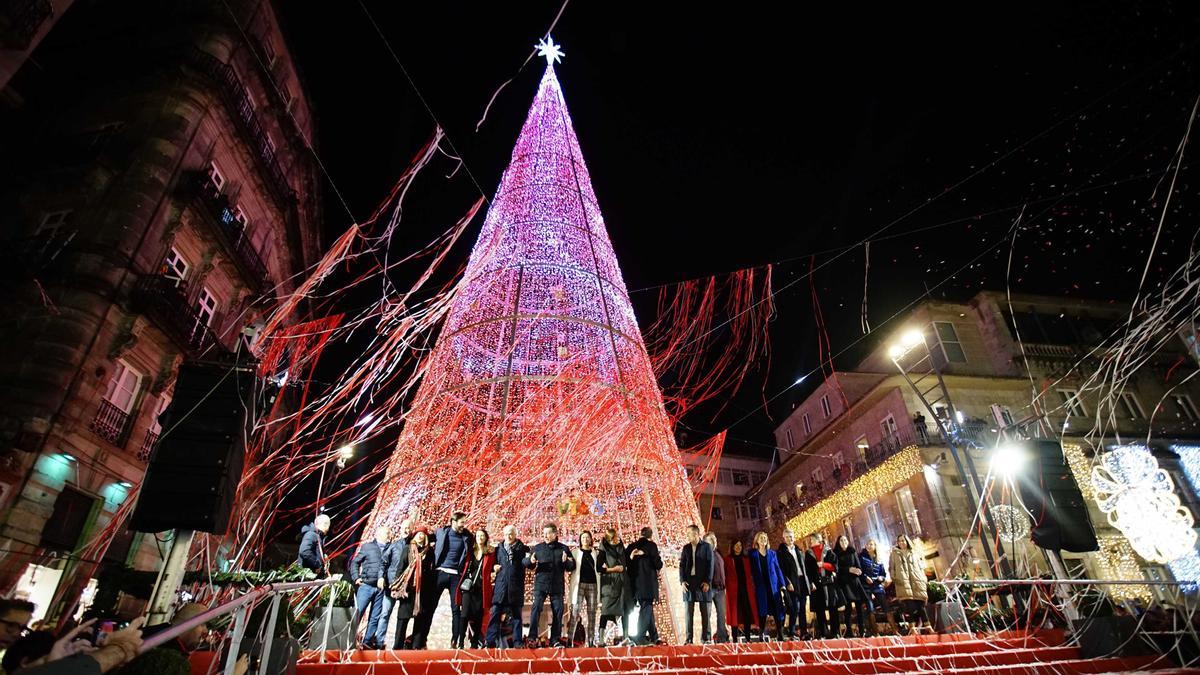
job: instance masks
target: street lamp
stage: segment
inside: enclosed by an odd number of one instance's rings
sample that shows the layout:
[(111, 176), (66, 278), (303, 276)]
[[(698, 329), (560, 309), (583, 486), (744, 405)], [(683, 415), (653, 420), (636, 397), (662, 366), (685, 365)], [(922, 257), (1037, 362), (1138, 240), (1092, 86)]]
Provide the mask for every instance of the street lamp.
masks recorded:
[(339, 469), (344, 469), (347, 463), (354, 455), (354, 446), (351, 444), (340, 447), (337, 451), (337, 459), (336, 464)]
[(1022, 447), (1014, 443), (1002, 443), (996, 447), (992, 454), (991, 461), (991, 470), (1006, 479), (1010, 479), (1021, 471), (1028, 460), (1028, 456)]

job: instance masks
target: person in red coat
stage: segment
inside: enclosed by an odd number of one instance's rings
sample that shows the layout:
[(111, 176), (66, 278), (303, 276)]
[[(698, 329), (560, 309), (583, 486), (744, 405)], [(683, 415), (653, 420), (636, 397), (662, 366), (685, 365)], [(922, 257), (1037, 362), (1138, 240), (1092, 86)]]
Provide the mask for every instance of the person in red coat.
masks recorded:
[(738, 631), (741, 626), (743, 641), (749, 641), (751, 628), (756, 626), (758, 614), (755, 590), (749, 558), (744, 553), (744, 547), (741, 541), (735, 541), (730, 545), (730, 554), (724, 558), (726, 603), (728, 622), (732, 630), (732, 640), (735, 644), (738, 640)]
[[(476, 530), (474, 547), (464, 563), (457, 586), (454, 601), (460, 608), (462, 617), (470, 631), (470, 643), (472, 648), (481, 648), (484, 644), (484, 628), (487, 624), (492, 607), (494, 568), (496, 557), (494, 548), (490, 546), (490, 536), (483, 528)], [(452, 648), (465, 648), (465, 635), (456, 644), (452, 644)]]

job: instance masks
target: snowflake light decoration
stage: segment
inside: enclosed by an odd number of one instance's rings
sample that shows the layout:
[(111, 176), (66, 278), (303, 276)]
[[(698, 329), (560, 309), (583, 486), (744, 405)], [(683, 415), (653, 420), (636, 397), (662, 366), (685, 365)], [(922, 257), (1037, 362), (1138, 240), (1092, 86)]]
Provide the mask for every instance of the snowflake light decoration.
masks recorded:
[(548, 67), (556, 63), (561, 61), (565, 54), (561, 49), (561, 45), (555, 44), (551, 36), (547, 36), (540, 40), (536, 46), (538, 50), (537, 55), (546, 58)]

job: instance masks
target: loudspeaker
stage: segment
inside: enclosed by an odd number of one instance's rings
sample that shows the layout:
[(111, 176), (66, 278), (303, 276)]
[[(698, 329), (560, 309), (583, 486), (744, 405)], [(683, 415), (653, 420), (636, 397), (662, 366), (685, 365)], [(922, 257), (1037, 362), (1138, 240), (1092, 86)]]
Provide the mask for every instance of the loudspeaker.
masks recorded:
[(1087, 659), (1120, 656), (1134, 656), (1149, 653), (1145, 645), (1133, 638), (1137, 625), (1137, 620), (1131, 616), (1106, 616), (1076, 621), (1073, 627), (1078, 637), (1081, 657)]
[(1031, 539), (1037, 546), (1050, 550), (1062, 550), (1079, 553), (1097, 551), (1099, 547), (1085, 500), (1067, 463), (1058, 440), (1034, 439), (1022, 442), (1031, 459), (1023, 476), (1019, 477), (1019, 488), (1022, 501), (1034, 518)]
[(253, 370), (229, 365), (185, 363), (179, 369), (171, 403), (159, 418), (162, 434), (150, 459), (129, 529), (144, 532), (159, 532), (176, 528), (222, 534), (227, 530), (236, 490), (242, 475), (244, 454), (245, 410), (254, 381)]
[(939, 601), (935, 605), (934, 627), (938, 634), (950, 633), (969, 632), (970, 628), (966, 616), (963, 603), (955, 601)]
[[(334, 607), (332, 611), (327, 645), (325, 645), (328, 650), (349, 650), (354, 644), (353, 608), (347, 607)], [(317, 606), (317, 614), (312, 623), (312, 629), (309, 635), (308, 650), (321, 650), (325, 633), (326, 613), (326, 608), (322, 606)], [(410, 621), (410, 631), (413, 626)]]
[[(269, 653), (264, 649), (271, 601), (261, 602), (247, 617), (246, 630), (238, 649), (238, 654), (249, 655), (250, 672), (257, 673), (263, 660), (267, 661), (265, 672), (274, 675), (295, 675), (297, 668), (297, 663), (300, 651), (300, 644), (293, 636), (293, 622), (291, 608), (285, 595), (276, 610)], [(221, 664), (226, 659), (229, 647), (228, 643), (221, 653)]]

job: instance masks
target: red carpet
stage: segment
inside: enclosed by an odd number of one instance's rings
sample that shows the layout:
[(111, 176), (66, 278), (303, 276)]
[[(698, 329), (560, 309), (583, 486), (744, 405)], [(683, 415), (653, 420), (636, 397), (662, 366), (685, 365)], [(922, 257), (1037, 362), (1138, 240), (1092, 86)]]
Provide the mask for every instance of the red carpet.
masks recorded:
[[(1159, 673), (1184, 672), (1167, 659), (1154, 656), (1082, 660), (1076, 647), (1065, 646), (1062, 631), (1039, 631), (1034, 633), (1014, 632), (991, 635), (939, 635), (757, 644), (595, 649), (435, 650), (416, 652), (393, 651), (327, 652), (327, 663), (319, 664), (319, 652), (305, 652), (297, 675), (421, 675), (515, 673), (630, 673), (639, 672), (703, 674), (726, 673), (813, 673), (864, 674), (913, 672), (1018, 673), (1098, 673), (1149, 670)], [(196, 655), (193, 672), (205, 672), (208, 660)]]

